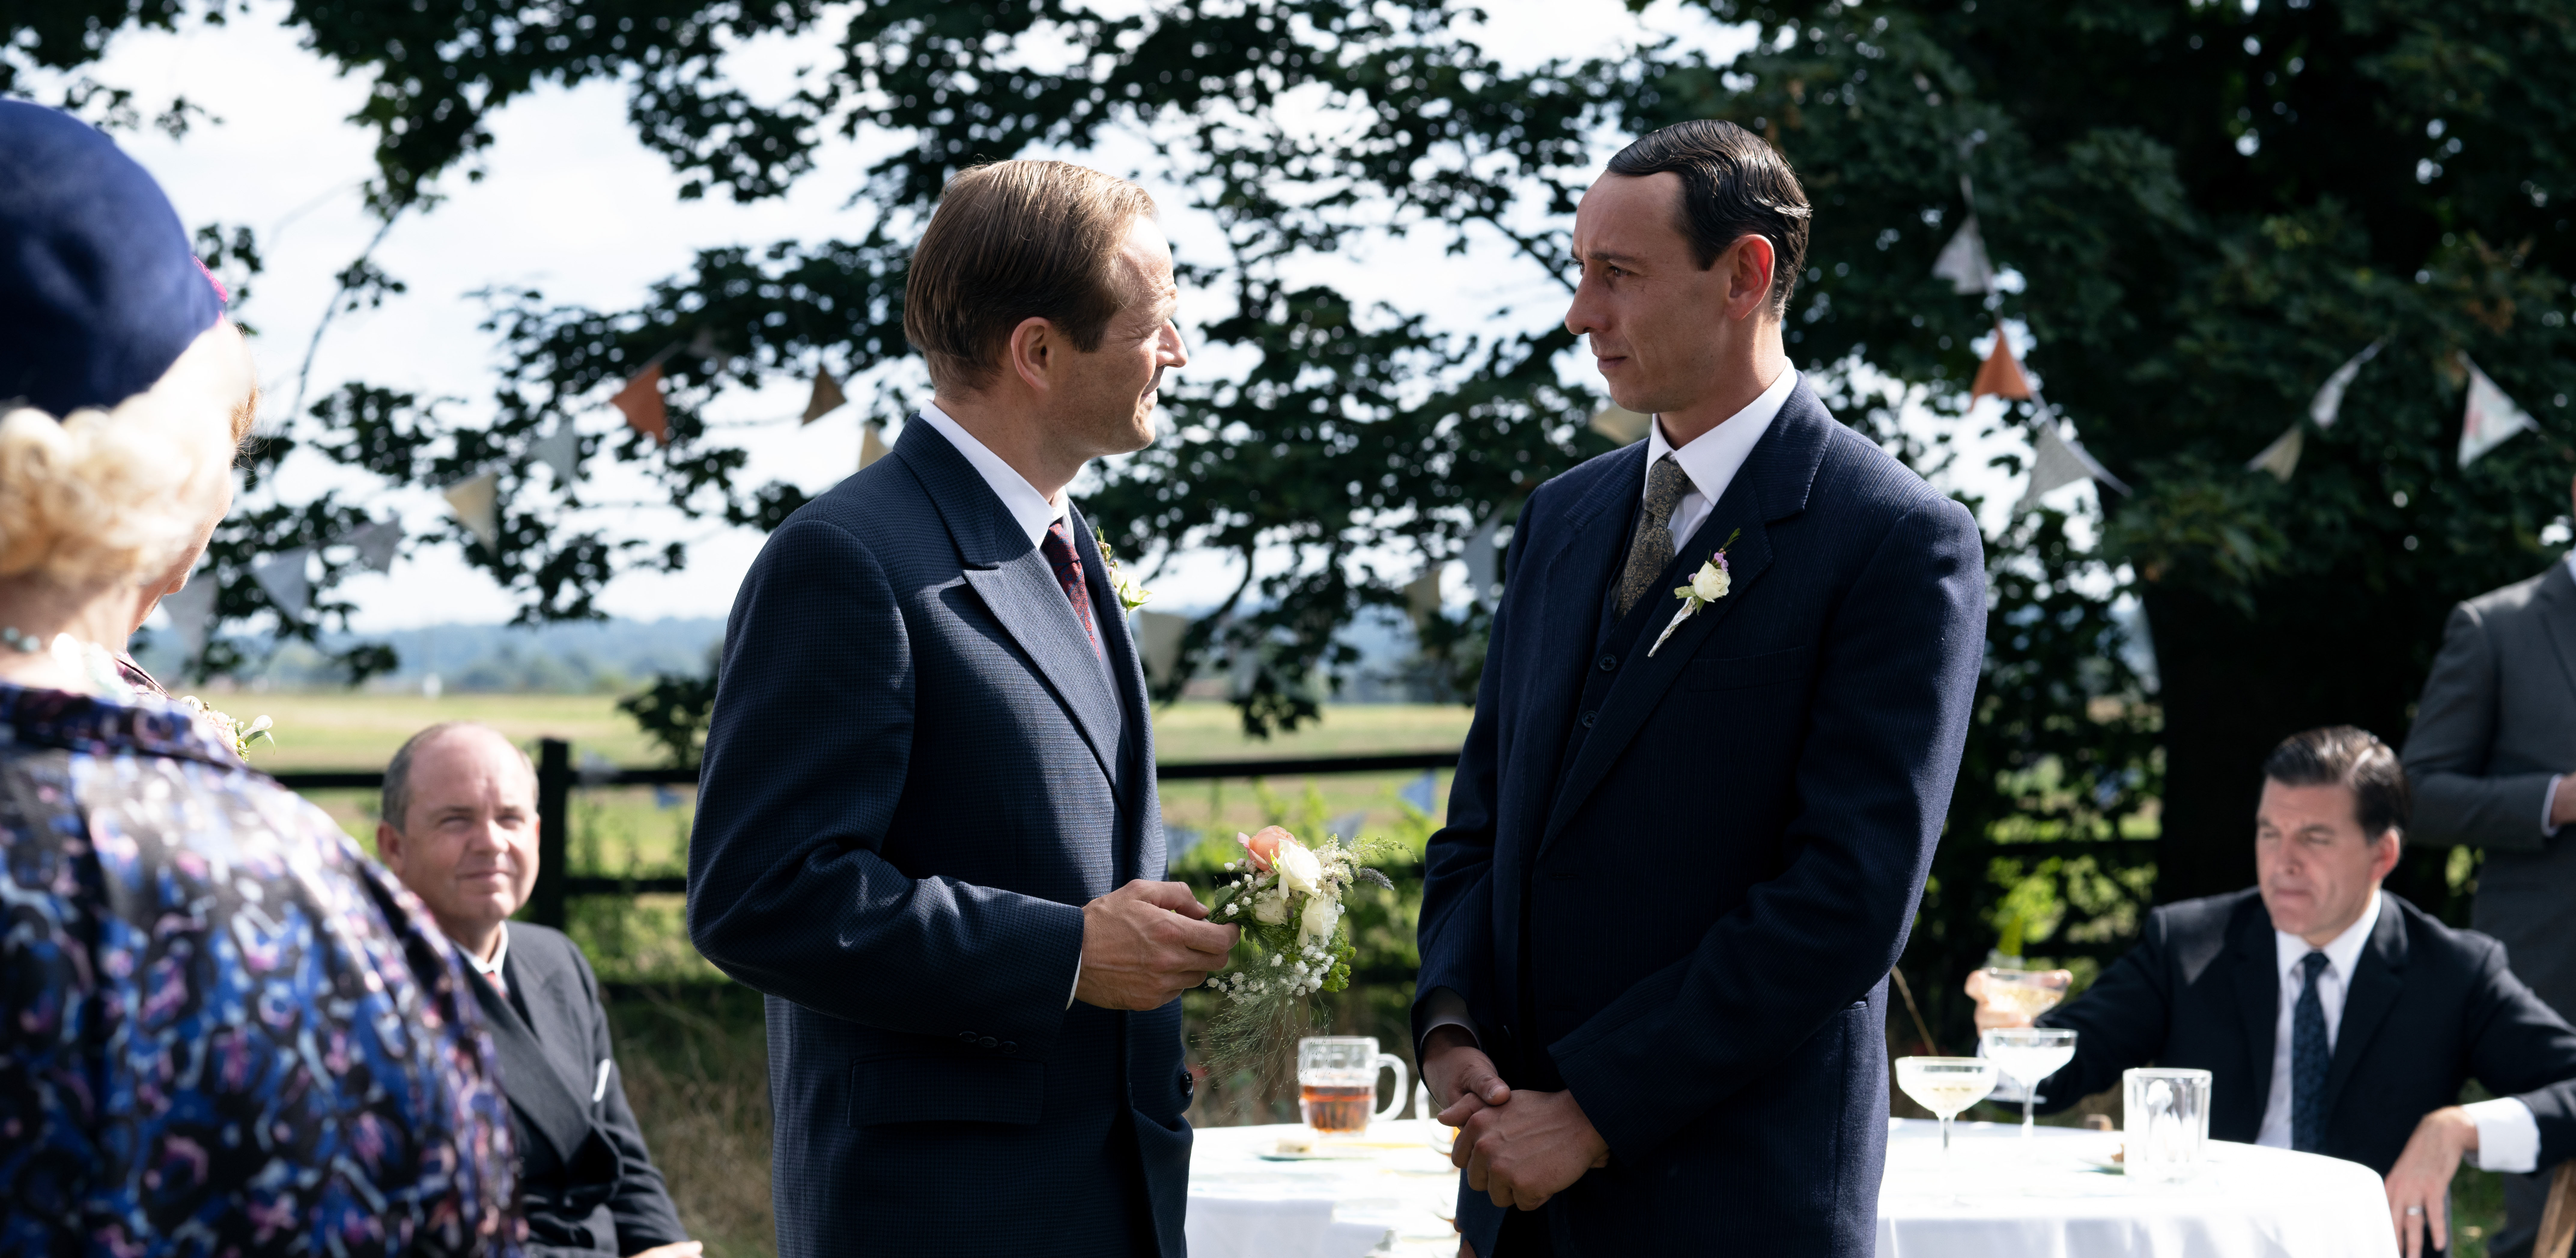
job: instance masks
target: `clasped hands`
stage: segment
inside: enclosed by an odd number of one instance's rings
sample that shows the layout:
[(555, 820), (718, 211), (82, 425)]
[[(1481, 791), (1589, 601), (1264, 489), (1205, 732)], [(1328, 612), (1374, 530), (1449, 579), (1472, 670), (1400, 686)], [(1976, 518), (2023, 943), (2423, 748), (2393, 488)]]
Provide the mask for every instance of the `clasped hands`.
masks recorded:
[(1608, 1165), (1609, 1148), (1569, 1091), (1512, 1090), (1501, 1080), (1491, 1061), (1459, 1027), (1441, 1026), (1426, 1036), (1421, 1061), (1424, 1080), (1441, 1108), (1437, 1121), (1459, 1129), (1452, 1148), (1452, 1163), (1466, 1172), (1469, 1188), (1486, 1193), (1498, 1207), (1535, 1210), (1592, 1169)]
[(1240, 928), (1207, 922), (1208, 911), (1186, 884), (1139, 879), (1084, 905), (1080, 969), (1073, 997), (1086, 1004), (1108, 1009), (1143, 1011), (1161, 1008), (1187, 990), (1203, 985), (1210, 973), (1223, 969)]

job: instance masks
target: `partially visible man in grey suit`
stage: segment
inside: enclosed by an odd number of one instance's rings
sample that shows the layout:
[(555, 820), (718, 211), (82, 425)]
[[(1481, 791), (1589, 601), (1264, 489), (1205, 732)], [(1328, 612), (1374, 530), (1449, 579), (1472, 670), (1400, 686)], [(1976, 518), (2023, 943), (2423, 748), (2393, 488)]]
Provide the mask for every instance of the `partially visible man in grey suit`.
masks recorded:
[[(2504, 943), (2512, 970), (2561, 1016), (2576, 1020), (2576, 831), (2576, 672), (2576, 553), (2539, 575), (2462, 603), (2453, 610), (2401, 757), (2416, 791), (2415, 838), (2422, 842), (2475, 845), (2487, 850), (2474, 905), (2472, 926)], [(2490, 1251), (2501, 1258), (2526, 1254), (2535, 1236), (2551, 1168), (2505, 1177), (2509, 1223)]]
[(377, 840), (383, 863), (421, 900), (480, 980), (470, 984), (499, 1059), (502, 1089), (510, 1101), (526, 1251), (530, 1258), (698, 1258), (702, 1244), (688, 1239), (626, 1099), (595, 977), (576, 945), (558, 930), (507, 919), (526, 902), (538, 871), (537, 782), (526, 753), (488, 726), (458, 720), (431, 726), (409, 739), (388, 764)]

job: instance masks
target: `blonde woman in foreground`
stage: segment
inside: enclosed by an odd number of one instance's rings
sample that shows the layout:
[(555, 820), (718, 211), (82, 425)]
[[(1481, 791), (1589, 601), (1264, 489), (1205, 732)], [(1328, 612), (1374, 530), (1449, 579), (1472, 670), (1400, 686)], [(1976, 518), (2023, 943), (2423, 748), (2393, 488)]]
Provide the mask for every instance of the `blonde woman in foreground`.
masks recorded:
[(0, 1213), (0, 1249), (17, 1254), (515, 1253), (506, 1112), (454, 958), (416, 904), (320, 811), (242, 764), (229, 729), (193, 715), (124, 663), (126, 640), (159, 600), (184, 584), (230, 504), (229, 463), (253, 421), (257, 385), (245, 343), (152, 178), (91, 127), (52, 109), (0, 100)]

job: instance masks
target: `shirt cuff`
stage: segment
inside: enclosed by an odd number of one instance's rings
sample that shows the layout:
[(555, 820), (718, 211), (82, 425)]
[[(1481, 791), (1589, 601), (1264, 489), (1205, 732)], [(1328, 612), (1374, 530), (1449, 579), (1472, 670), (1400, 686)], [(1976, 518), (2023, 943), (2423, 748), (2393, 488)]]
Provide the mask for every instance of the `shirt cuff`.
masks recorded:
[(1081, 963), (1079, 955), (1077, 955), (1073, 981), (1065, 1007), (1068, 1011), (1075, 1002), (1079, 987), (1079, 982), (1081, 970)]
[(2462, 1107), (2476, 1127), (2480, 1145), (2471, 1155), (2478, 1168), (2491, 1172), (2529, 1173), (2537, 1169), (2540, 1138), (2535, 1117), (2527, 1104), (2518, 1098), (2506, 1097), (2468, 1104)]
[[(1456, 1026), (1466, 1034), (1473, 1046), (1481, 1047), (1465, 998), (1446, 986), (1435, 988), (1424, 997), (1425, 1023), (1422, 1038), (1425, 1043), (1432, 1031), (1444, 1026)], [(1422, 1044), (1417, 1043), (1416, 1061), (1420, 1060)]]
[(2554, 801), (2561, 782), (2566, 775), (2558, 774), (2550, 777), (2543, 795), (2540, 828), (2543, 837), (2554, 837), (2561, 827), (2551, 823)]

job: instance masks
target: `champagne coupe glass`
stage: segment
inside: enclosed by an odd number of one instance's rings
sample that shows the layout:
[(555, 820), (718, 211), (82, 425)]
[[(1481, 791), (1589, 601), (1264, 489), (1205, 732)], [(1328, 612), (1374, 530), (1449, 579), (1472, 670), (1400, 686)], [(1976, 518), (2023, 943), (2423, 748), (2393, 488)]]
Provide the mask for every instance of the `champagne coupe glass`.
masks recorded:
[(2022, 1137), (2029, 1140), (2035, 1132), (2035, 1097), (2040, 1082), (2070, 1064), (2075, 1051), (2076, 1032), (2066, 1028), (1994, 1028), (1983, 1032), (1984, 1055), (2024, 1088)]
[(1896, 1060), (1897, 1082), (1905, 1094), (1939, 1117), (1945, 1162), (1947, 1156), (1953, 1117), (1990, 1094), (1996, 1083), (1997, 1065), (1992, 1059), (1912, 1056)]
[(2025, 1018), (2034, 1019), (2062, 1001), (2067, 991), (2067, 977), (2055, 972), (2026, 970), (2004, 967), (1988, 967), (1983, 972), (1986, 1000), (2000, 1010), (2016, 1013)]

